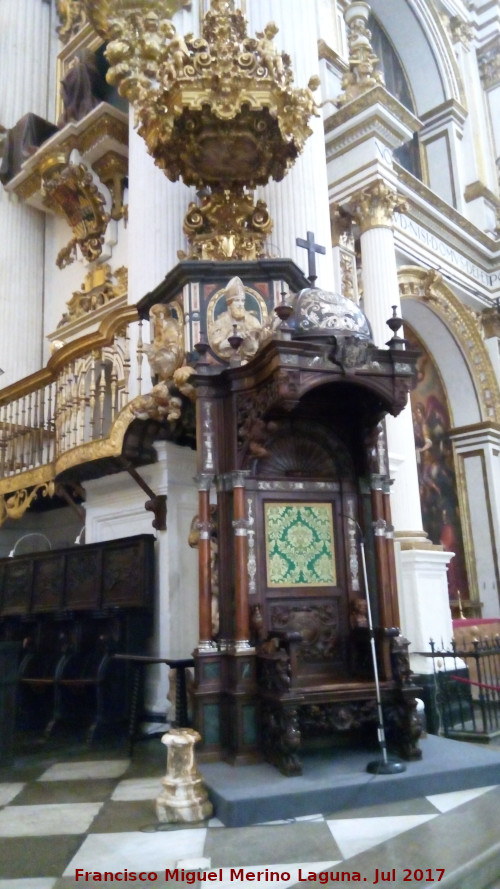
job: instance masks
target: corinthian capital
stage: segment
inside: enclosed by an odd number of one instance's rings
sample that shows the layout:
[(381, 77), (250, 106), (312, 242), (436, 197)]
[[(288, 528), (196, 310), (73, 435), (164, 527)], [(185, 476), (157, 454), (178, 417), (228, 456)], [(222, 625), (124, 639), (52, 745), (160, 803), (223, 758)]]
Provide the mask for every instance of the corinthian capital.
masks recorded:
[(351, 202), (354, 218), (360, 229), (361, 233), (373, 228), (388, 227), (392, 228), (394, 211), (404, 212), (408, 206), (395, 189), (389, 186), (382, 180), (378, 180), (352, 196)]
[(500, 83), (500, 35), (497, 35), (478, 55), (479, 69), (483, 87), (487, 90), (497, 87)]

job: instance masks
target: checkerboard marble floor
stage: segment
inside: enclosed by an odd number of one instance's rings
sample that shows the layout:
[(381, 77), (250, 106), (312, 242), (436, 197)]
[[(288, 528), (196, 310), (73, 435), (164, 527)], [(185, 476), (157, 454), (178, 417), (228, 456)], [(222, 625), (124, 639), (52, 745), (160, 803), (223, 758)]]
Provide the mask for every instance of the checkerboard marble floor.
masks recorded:
[[(209, 882), (220, 889), (254, 884), (284, 887), (320, 885), (319, 873), (329, 872), (328, 882), (364, 882), (368, 885), (419, 886), (435, 883), (460, 889), (493, 889), (500, 874), (500, 786), (492, 786), (331, 813), (325, 813), (242, 828), (225, 828), (216, 818), (190, 827), (158, 824), (153, 803), (160, 790), (165, 761), (165, 749), (156, 738), (137, 745), (132, 762), (115, 749), (101, 754), (73, 748), (17, 756), (10, 768), (0, 770), (0, 889), (53, 889), (134, 882), (139, 886), (204, 886)], [(474, 864), (487, 848), (490, 852), (487, 881)], [(198, 872), (206, 874), (206, 880), (198, 880)], [(498, 845), (498, 856), (490, 853)]]

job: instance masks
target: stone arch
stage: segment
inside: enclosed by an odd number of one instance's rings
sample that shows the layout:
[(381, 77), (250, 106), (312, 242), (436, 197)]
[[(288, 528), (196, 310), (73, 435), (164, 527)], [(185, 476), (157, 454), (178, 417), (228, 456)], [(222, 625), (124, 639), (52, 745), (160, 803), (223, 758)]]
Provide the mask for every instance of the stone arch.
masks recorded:
[(403, 316), (412, 326), (431, 352), (440, 371), (450, 404), (452, 421), (455, 426), (463, 426), (485, 421), (500, 422), (500, 390), (475, 312), (462, 304), (440, 275), (434, 271), (412, 266), (405, 266), (398, 269), (399, 286)]
[[(371, 9), (395, 48), (410, 84), (416, 112), (418, 116), (451, 99), (464, 104), (464, 93), (460, 73), (453, 52), (452, 45), (444, 26), (437, 13), (426, 0), (401, 0), (397, 3), (388, 3), (384, 0), (370, 0)], [(411, 41), (407, 38), (411, 34)]]

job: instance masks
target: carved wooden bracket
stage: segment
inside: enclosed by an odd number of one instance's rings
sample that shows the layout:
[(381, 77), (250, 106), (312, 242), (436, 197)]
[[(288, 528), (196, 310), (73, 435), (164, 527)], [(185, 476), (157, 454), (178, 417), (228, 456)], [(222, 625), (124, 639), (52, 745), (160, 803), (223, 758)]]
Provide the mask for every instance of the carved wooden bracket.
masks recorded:
[(144, 480), (129, 461), (122, 457), (120, 461), (124, 468), (134, 480), (150, 498), (145, 504), (145, 509), (154, 513), (155, 518), (152, 523), (153, 528), (157, 530), (167, 530), (166, 518), (167, 514), (167, 495), (157, 495)]

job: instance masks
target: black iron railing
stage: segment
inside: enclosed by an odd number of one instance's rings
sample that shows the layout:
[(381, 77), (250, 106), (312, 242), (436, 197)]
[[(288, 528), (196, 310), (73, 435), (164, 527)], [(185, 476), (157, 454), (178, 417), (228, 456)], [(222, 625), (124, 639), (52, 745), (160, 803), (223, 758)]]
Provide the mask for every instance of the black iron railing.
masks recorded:
[(434, 641), (430, 640), (430, 652), (420, 652), (424, 656), (432, 658), (435, 696), (435, 706), (439, 715), (440, 733), (449, 738), (461, 738), (488, 741), (500, 734), (500, 636), (476, 638), (460, 647), (454, 639), (448, 650), (438, 649)]

